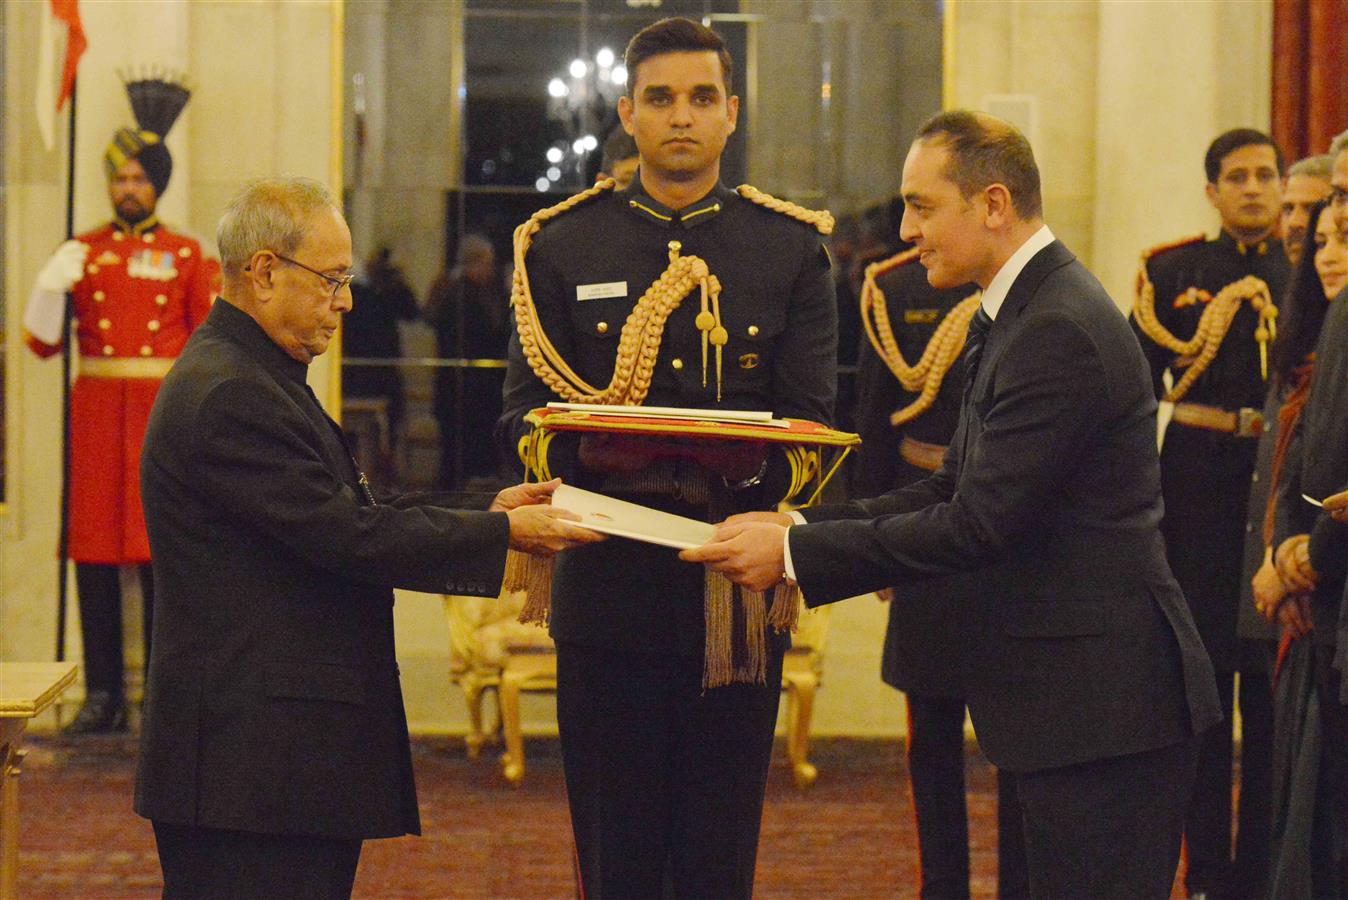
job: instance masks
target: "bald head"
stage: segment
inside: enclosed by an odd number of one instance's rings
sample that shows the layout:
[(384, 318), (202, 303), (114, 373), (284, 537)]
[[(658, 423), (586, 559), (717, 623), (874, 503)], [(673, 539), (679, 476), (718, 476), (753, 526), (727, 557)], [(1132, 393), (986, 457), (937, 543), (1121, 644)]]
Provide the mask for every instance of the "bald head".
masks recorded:
[(1042, 217), (1042, 201), (1039, 171), (1029, 142), (1023, 134), (1010, 123), (984, 112), (965, 110), (953, 110), (936, 114), (919, 128), (914, 143), (938, 144), (945, 147), (949, 154), (944, 176), (957, 185), (966, 200), (994, 184), (1002, 184), (1010, 195), (1015, 212), (1021, 219), (1032, 220)]

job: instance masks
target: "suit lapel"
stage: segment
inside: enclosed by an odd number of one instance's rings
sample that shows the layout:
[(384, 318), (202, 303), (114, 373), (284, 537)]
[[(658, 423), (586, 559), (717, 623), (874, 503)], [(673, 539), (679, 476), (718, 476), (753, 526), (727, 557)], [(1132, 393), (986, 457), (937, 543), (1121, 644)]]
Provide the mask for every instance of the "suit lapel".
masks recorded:
[(1045, 279), (1050, 273), (1074, 261), (1076, 257), (1059, 241), (1055, 240), (1032, 257), (1013, 283), (989, 333), (976, 376), (972, 398), (978, 398), (984, 395), (998, 361), (1007, 344), (1007, 337)]
[(1013, 283), (1000, 309), (986, 340), (972, 389), (966, 393), (960, 420), (960, 469), (967, 458), (971, 443), (980, 435), (983, 428), (979, 401), (986, 395), (1000, 357), (1008, 342), (1008, 335), (1016, 327), (1019, 318), (1048, 274), (1074, 261), (1076, 257), (1060, 242), (1056, 240), (1033, 256)]

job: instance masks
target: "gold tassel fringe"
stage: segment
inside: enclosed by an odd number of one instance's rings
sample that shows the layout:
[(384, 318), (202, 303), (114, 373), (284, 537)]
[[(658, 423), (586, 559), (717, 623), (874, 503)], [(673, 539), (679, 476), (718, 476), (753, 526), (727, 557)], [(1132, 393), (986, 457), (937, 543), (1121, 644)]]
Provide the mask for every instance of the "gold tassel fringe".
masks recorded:
[(720, 572), (707, 571), (704, 589), (704, 612), (706, 625), (703, 688), (707, 689), (728, 684), (733, 680), (734, 673), (733, 658), (733, 613), (734, 585)]
[(775, 587), (772, 606), (766, 622), (778, 633), (785, 631), (793, 632), (797, 629), (803, 597), (798, 586), (782, 582)]
[(747, 653), (744, 666), (736, 667), (734, 680), (739, 682), (761, 684), (766, 684), (766, 625), (767, 615), (765, 595), (761, 592), (741, 590), (741, 599), (744, 609), (744, 636)]
[(520, 623), (547, 626), (550, 617), (551, 591), (554, 562), (554, 557), (541, 557), (512, 550), (508, 551), (502, 592), (523, 590), (526, 595), (526, 600), (518, 619)]

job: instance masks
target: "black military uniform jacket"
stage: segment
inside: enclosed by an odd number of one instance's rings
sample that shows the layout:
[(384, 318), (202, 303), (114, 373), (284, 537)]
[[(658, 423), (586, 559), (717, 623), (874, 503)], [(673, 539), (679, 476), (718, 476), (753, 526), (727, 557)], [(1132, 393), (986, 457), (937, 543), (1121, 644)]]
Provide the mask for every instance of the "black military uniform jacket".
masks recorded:
[[(853, 470), (852, 495), (858, 499), (877, 496), (927, 478), (931, 473), (902, 459), (899, 447), (905, 436), (932, 445), (948, 445), (957, 427), (964, 382), (962, 360), (956, 360), (947, 373), (932, 405), (917, 417), (897, 427), (890, 423), (890, 415), (915, 401), (918, 395), (905, 389), (868, 342), (863, 339), (858, 359), (858, 394), (857, 427), (862, 439)], [(882, 680), (903, 691), (925, 695), (960, 698), (964, 697), (963, 650), (959, 620), (961, 602), (977, 592), (978, 576), (971, 574), (894, 585), (882, 658)], [(979, 290), (974, 284), (939, 291), (927, 282), (926, 271), (914, 258), (876, 276), (876, 285), (883, 294), (893, 333), (902, 355), (910, 365), (920, 359), (938, 326), (956, 305)]]
[[(1239, 669), (1237, 610), (1240, 597), (1247, 504), (1257, 448), (1257, 436), (1239, 436), (1173, 423), (1167, 428), (1161, 455), (1162, 488), (1166, 511), (1162, 523), (1169, 561), (1190, 605), (1202, 639), (1218, 672)], [(1156, 319), (1181, 341), (1193, 336), (1207, 303), (1224, 287), (1251, 274), (1264, 280), (1275, 303), (1284, 295), (1290, 269), (1280, 242), (1271, 239), (1246, 247), (1224, 232), (1214, 240), (1184, 244), (1150, 255), (1144, 265), (1155, 291)], [(1263, 409), (1269, 384), (1262, 376), (1259, 346), (1254, 336), (1259, 316), (1249, 303), (1241, 304), (1215, 358), (1179, 402), (1203, 404), (1230, 411)], [(1161, 379), (1168, 368), (1177, 382), (1185, 372), (1173, 353), (1138, 331), (1159, 398), (1166, 392)]]
[[(747, 201), (719, 183), (705, 198), (676, 213), (642, 193), (639, 176), (626, 192), (606, 192), (545, 223), (524, 259), (531, 291), (545, 333), (567, 362), (589, 383), (600, 388), (611, 381), (621, 327), (638, 299), (669, 265), (669, 242), (678, 241), (683, 255), (700, 256), (721, 283), (720, 312), (730, 340), (724, 349), (721, 400), (717, 402), (714, 357), (703, 384), (700, 334), (693, 322), (700, 308), (696, 289), (669, 316), (645, 404), (654, 406), (770, 410), (777, 416), (830, 422), (836, 390), (836, 308), (829, 261), (816, 228)], [(554, 571), (551, 626), (553, 638), (589, 646), (702, 657), (704, 642), (703, 566), (679, 562), (676, 551), (628, 540), (614, 539), (561, 554)], [(512, 458), (528, 411), (560, 399), (537, 378), (524, 359), (517, 333), (512, 333), (500, 433)], [(604, 476), (582, 470), (576, 459), (577, 440), (554, 439), (548, 459), (551, 473), (578, 485), (684, 515), (708, 519), (708, 506), (669, 495), (615, 490)], [(732, 493), (730, 511), (773, 508), (786, 481), (783, 463), (755, 486)]]

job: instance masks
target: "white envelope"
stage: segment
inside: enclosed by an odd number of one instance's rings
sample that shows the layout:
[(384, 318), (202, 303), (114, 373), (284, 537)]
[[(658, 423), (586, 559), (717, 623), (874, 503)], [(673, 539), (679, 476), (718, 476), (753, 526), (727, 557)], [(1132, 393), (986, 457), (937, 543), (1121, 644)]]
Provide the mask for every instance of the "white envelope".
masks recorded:
[(558, 487), (552, 496), (552, 505), (580, 516), (579, 525), (606, 534), (633, 539), (677, 549), (686, 549), (702, 545), (713, 538), (716, 528), (713, 524), (660, 511), (564, 484)]

